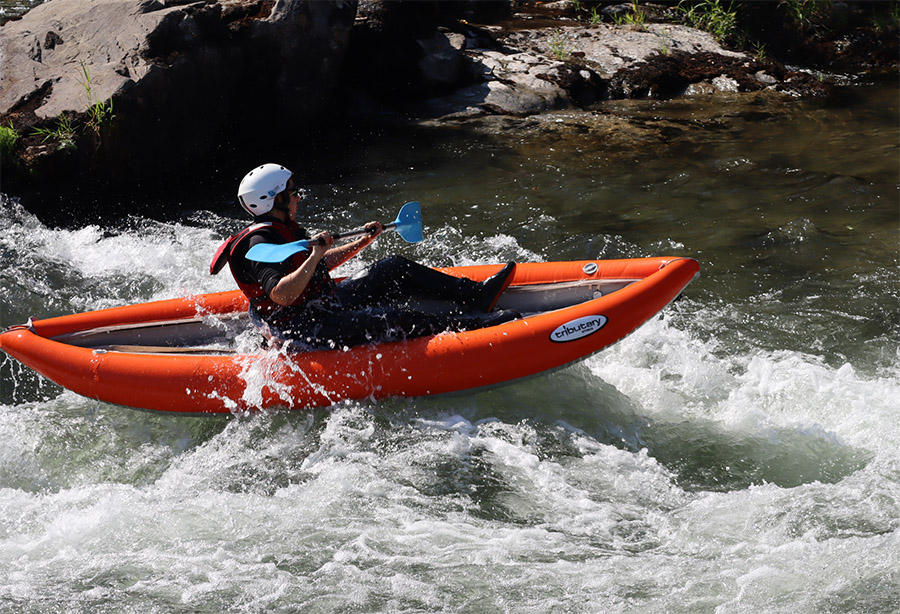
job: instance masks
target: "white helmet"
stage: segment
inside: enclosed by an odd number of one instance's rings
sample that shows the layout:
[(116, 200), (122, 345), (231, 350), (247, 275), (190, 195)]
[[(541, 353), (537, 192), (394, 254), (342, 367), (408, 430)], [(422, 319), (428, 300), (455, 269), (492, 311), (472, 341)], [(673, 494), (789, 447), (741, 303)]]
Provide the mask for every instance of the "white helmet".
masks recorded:
[(243, 208), (253, 216), (263, 215), (271, 211), (274, 205), (275, 196), (286, 189), (288, 182), (292, 175), (291, 171), (278, 164), (268, 163), (252, 170), (244, 177), (240, 183), (238, 191), (238, 199)]

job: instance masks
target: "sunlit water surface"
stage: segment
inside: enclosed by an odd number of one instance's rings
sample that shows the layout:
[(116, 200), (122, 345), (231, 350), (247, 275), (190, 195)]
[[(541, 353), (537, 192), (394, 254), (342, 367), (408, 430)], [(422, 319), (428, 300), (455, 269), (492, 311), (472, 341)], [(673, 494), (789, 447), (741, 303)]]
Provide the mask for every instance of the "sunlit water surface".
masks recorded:
[[(837, 101), (751, 99), (608, 103), (595, 112), (503, 121), (466, 128), (392, 130), (343, 140), (313, 159), (283, 160), (312, 180), (307, 216), (313, 228), (347, 229), (372, 218), (389, 220), (406, 199), (423, 202), (427, 241), (413, 247), (387, 235), (348, 270), (395, 251), (434, 265), (672, 255), (697, 257), (703, 272), (680, 300), (627, 339), (575, 367), (509, 387), (455, 398), (349, 403), (311, 413), (273, 412), (228, 418), (161, 416), (91, 401), (51, 385), (4, 357), (0, 370), (0, 612), (745, 612), (891, 612), (900, 604), (900, 298), (898, 294), (898, 99), (896, 87), (865, 87)], [(46, 316), (234, 287), (227, 275), (209, 277), (208, 262), (221, 239), (244, 223), (230, 194), (239, 177), (220, 178), (220, 190), (156, 217), (135, 201), (120, 204), (134, 215), (105, 226), (47, 227), (7, 194), (0, 204), (0, 326)]]

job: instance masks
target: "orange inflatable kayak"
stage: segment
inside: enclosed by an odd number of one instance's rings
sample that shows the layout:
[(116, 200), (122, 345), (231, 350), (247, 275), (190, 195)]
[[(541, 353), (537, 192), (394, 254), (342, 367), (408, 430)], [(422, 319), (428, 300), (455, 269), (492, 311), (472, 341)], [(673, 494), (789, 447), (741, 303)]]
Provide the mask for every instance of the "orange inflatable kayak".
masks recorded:
[[(239, 291), (199, 295), (37, 320), (0, 332), (0, 349), (54, 382), (81, 395), (106, 402), (149, 410), (192, 413), (223, 413), (279, 407), (306, 408), (326, 406), (349, 399), (442, 395), (506, 384), (581, 360), (628, 335), (670, 303), (700, 271), (695, 259), (672, 257), (601, 261), (521, 263), (497, 307), (521, 312), (521, 318), (498, 325), (464, 332), (449, 332), (409, 340), (329, 350), (294, 352), (264, 348), (247, 317), (247, 301)], [(439, 269), (480, 281), (497, 272), (502, 264)], [(435, 303), (421, 308), (445, 308)]]

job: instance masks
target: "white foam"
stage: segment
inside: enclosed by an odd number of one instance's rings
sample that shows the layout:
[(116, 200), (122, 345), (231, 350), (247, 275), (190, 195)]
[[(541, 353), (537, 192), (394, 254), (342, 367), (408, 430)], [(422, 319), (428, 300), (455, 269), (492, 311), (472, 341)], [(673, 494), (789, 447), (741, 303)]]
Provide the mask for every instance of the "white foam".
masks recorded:
[[(454, 398), (341, 403), (325, 412), (270, 412), (211, 420), (147, 414), (89, 401), (71, 393), (0, 407), (0, 565), (6, 572), (0, 599), (87, 612), (114, 603), (137, 610), (258, 611), (316, 610), (413, 611), (575, 611), (600, 607), (608, 611), (816, 612), (831, 604), (885, 604), (895, 594), (900, 510), (896, 369), (872, 375), (854, 363), (834, 366), (813, 353), (745, 346), (730, 349), (698, 321), (710, 313), (737, 327), (741, 306), (713, 305), (705, 312), (691, 302), (675, 306), (582, 366), (489, 393)], [(95, 227), (66, 232), (44, 228), (20, 211), (2, 245), (27, 259), (36, 253), (92, 281), (109, 280), (84, 300), (86, 308), (232, 288), (230, 276), (209, 277), (207, 264), (219, 240), (213, 231), (174, 224), (146, 224), (108, 236)], [(411, 250), (418, 260), (434, 264), (540, 260), (508, 235), (490, 236), (473, 249), (448, 226)], [(778, 469), (721, 487), (685, 472), (676, 448), (683, 443), (689, 460), (709, 457), (708, 464), (745, 460), (749, 466), (836, 464), (832, 474), (791, 474), (791, 486), (777, 485)], [(246, 368), (248, 404), (258, 405), (282, 357), (276, 351)], [(150, 280), (146, 288), (118, 290), (121, 277)], [(681, 443), (672, 432), (698, 437)]]
[(900, 385), (895, 378), (863, 375), (849, 363), (834, 368), (815, 355), (789, 350), (754, 350), (744, 355), (723, 353), (718, 340), (702, 341), (671, 325), (671, 314), (666, 314), (650, 321), (632, 335), (589, 361), (591, 371), (639, 403), (649, 417), (657, 419), (683, 419), (693, 416), (712, 419), (730, 428), (751, 432), (777, 427), (816, 429), (833, 434), (848, 445), (891, 455), (900, 442), (900, 427), (891, 427), (891, 417), (897, 413)]

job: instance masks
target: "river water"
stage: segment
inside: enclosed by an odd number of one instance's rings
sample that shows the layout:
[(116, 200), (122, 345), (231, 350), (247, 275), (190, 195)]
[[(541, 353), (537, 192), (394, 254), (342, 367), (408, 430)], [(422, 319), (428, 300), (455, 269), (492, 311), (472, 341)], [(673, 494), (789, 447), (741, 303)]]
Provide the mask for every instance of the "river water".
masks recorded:
[[(457, 397), (346, 403), (309, 413), (279, 411), (226, 418), (156, 415), (88, 400), (49, 384), (3, 356), (0, 401), (0, 612), (616, 612), (817, 613), (897, 611), (900, 600), (900, 258), (898, 254), (898, 88), (874, 84), (830, 100), (773, 100), (763, 97), (607, 103), (594, 112), (484, 122), (476, 126), (385, 130), (346, 136), (312, 159), (284, 159), (311, 180), (307, 215), (313, 228), (345, 229), (372, 218), (390, 220), (405, 200), (422, 201), (428, 240), (413, 247), (387, 235), (347, 270), (395, 251), (433, 265), (685, 254), (701, 261), (702, 273), (680, 300), (625, 340), (575, 367), (505, 388)], [(115, 204), (131, 214), (105, 224), (48, 225), (24, 210), (14, 194), (0, 200), (0, 327), (45, 316), (234, 287), (226, 275), (210, 278), (206, 268), (219, 241), (244, 223), (230, 194), (239, 177), (215, 176), (206, 199), (171, 200), (162, 214), (136, 199)]]

